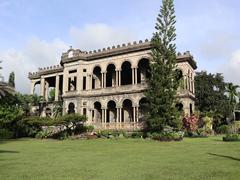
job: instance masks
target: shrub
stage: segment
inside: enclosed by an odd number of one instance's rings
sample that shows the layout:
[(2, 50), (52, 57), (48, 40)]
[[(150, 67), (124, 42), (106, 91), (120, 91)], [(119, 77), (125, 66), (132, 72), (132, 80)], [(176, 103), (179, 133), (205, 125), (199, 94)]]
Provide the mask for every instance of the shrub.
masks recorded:
[(13, 132), (12, 132), (7, 129), (0, 129), (0, 139), (9, 139), (13, 137)]
[(206, 137), (213, 134), (214, 132), (212, 129), (205, 127), (201, 128), (199, 128), (196, 133), (197, 133), (198, 137)]
[(142, 138), (143, 136), (143, 132), (138, 131), (134, 131), (133, 133), (132, 131), (131, 138)]
[(196, 117), (193, 113), (190, 117), (186, 115), (187, 116), (184, 116), (182, 120), (183, 124), (183, 128), (188, 132), (195, 132), (197, 130), (198, 126), (198, 120), (197, 115)]
[(91, 125), (87, 125), (89, 126), (86, 126), (86, 131), (91, 133), (92, 131), (93, 133), (94, 128), (95, 127)]
[(223, 141), (240, 141), (240, 137), (239, 134), (227, 134), (224, 138), (223, 136)]
[(159, 132), (161, 133), (156, 132), (152, 133), (151, 136), (152, 139), (160, 141), (179, 141), (183, 139), (184, 133), (185, 132), (180, 131), (178, 132)]
[[(75, 128), (76, 130), (77, 132), (81, 132), (85, 129), (84, 128), (83, 124), (87, 121), (87, 117), (85, 115), (75, 114), (66, 114), (61, 117), (57, 118), (56, 117), (54, 124), (57, 125), (64, 126), (68, 135), (72, 135), (75, 131)], [(76, 127), (77, 127), (79, 128), (77, 130)]]
[(228, 125), (222, 125), (216, 129), (217, 133), (222, 134), (226, 134), (230, 133), (231, 127)]

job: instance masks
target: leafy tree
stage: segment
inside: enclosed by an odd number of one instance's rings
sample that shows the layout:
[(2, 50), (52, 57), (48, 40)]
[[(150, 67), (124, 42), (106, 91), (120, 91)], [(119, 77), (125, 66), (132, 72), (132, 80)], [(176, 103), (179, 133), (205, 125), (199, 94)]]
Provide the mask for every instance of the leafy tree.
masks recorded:
[(229, 102), (228, 97), (226, 94), (226, 82), (224, 82), (224, 77), (219, 73), (214, 74), (208, 73), (205, 71), (200, 71), (202, 72), (197, 72), (195, 78), (195, 88), (196, 104), (196, 108), (205, 116), (213, 117), (213, 128), (216, 130), (218, 126), (222, 125), (223, 124), (227, 124), (226, 118), (227, 119), (231, 114), (231, 110), (229, 106)]
[(237, 103), (238, 93), (237, 89), (240, 87), (237, 85), (233, 85), (233, 83), (228, 83), (227, 86), (226, 91), (229, 97), (229, 103), (231, 110), (233, 114), (234, 127), (235, 133), (236, 131), (235, 115), (235, 113)]
[(63, 108), (62, 103), (63, 102), (54, 102), (53, 107), (53, 116), (56, 118), (62, 115)]
[(66, 129), (68, 135), (74, 135), (72, 130), (75, 130), (78, 125), (83, 126), (83, 123), (87, 121), (87, 117), (85, 115), (75, 114), (66, 114), (61, 117), (57, 118), (56, 117), (56, 121), (55, 124), (58, 125), (63, 125)]
[(55, 88), (52, 88), (49, 93), (49, 101), (54, 101), (55, 97)]
[(15, 87), (15, 73), (13, 72), (11, 72), (9, 76), (9, 78), (8, 82), (9, 86), (13, 87), (14, 89)]
[(176, 46), (174, 42), (176, 38), (175, 27), (176, 20), (175, 19), (175, 13), (173, 0), (163, 0), (160, 12), (157, 18), (157, 22), (155, 27), (156, 31), (153, 35), (153, 37), (151, 41), (152, 49), (151, 55), (152, 59), (151, 68), (151, 76), (149, 80), (149, 87), (146, 93), (146, 97), (148, 98), (150, 108), (149, 117), (147, 121), (147, 128), (151, 131), (159, 131), (163, 130), (163, 127), (167, 125), (174, 127), (177, 127), (180, 122), (179, 115), (175, 106), (177, 100), (176, 97), (176, 92), (179, 85), (178, 72), (174, 69), (176, 69)]

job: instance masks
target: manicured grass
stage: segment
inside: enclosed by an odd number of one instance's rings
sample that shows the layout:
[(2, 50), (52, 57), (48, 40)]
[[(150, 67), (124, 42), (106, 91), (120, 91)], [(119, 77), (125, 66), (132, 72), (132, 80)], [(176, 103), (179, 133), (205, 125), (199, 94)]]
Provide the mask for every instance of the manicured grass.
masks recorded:
[(66, 180), (75, 179), (79, 180), (84, 179), (92, 179), (113, 180), (118, 179), (135, 180), (146, 179), (144, 180), (161, 179), (177, 179), (181, 180), (192, 179), (217, 179), (230, 179), (235, 180), (240, 178), (240, 142), (223, 142), (220, 137), (211, 137), (209, 138), (196, 138), (192, 139), (186, 138), (181, 142), (157, 142), (149, 140), (133, 139), (127, 139), (109, 140), (105, 139), (89, 140), (67, 140), (63, 141), (47, 140), (24, 139), (5, 141), (0, 141), (0, 179), (24, 180), (31, 179), (62, 179)]

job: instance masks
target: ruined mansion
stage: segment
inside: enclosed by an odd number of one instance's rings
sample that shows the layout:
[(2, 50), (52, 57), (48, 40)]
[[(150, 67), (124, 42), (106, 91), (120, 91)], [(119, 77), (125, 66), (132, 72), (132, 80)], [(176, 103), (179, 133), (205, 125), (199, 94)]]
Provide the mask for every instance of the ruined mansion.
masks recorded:
[[(63, 102), (63, 113), (78, 113), (86, 115), (88, 119), (87, 123), (92, 125), (99, 129), (130, 129), (137, 128), (141, 125), (141, 121), (145, 111), (144, 105), (147, 101), (143, 93), (148, 87), (146, 79), (150, 76), (149, 69), (151, 46), (150, 41), (146, 40), (142, 41), (119, 45), (87, 52), (71, 48), (61, 56), (61, 60), (59, 65), (45, 68), (39, 68), (38, 72), (30, 73), (28, 77), (31, 81), (31, 93), (34, 94), (36, 85), (40, 84), (40, 95), (45, 98), (44, 106), (41, 110), (36, 108), (40, 115), (45, 116), (51, 116), (53, 112), (53, 101)], [(178, 105), (185, 113), (191, 114), (194, 110), (195, 91), (194, 88), (194, 70), (198, 67), (189, 51), (177, 54), (177, 68), (181, 71), (182, 77), (182, 82), (177, 94), (180, 102)], [(49, 88), (55, 88), (55, 99), (50, 101), (49, 98)]]

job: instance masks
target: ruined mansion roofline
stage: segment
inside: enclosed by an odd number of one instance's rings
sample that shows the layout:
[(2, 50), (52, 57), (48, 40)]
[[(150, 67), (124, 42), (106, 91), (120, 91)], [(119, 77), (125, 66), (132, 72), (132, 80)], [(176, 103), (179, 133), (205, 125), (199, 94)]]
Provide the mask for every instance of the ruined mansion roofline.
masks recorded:
[[(67, 52), (63, 53), (62, 53), (60, 65), (47, 67), (43, 68), (39, 68), (37, 72), (29, 73), (28, 76), (29, 79), (37, 79), (41, 77), (41, 75), (45, 75), (55, 73), (63, 72), (63, 66), (64, 64), (81, 60), (84, 61), (90, 61), (104, 58), (116, 56), (135, 52), (151, 50), (151, 44), (150, 42), (147, 38), (144, 42), (140, 40), (139, 42), (134, 41), (133, 43), (129, 43), (100, 49), (87, 52), (88, 51), (82, 51), (78, 49), (74, 49), (70, 48)], [(189, 62), (189, 63), (195, 70), (197, 67), (196, 63), (193, 57), (188, 50), (182, 54), (181, 53), (177, 53), (177, 61), (178, 63), (183, 62)]]

